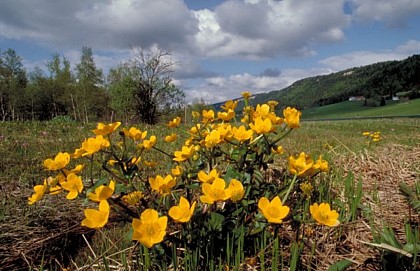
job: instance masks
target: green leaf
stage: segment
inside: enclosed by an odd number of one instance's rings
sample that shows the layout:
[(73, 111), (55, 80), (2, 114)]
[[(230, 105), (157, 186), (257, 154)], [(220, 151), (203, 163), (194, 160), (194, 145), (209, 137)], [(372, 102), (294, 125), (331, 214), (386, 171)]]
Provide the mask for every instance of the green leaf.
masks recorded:
[(403, 250), (407, 252), (412, 254), (416, 254), (416, 253), (420, 252), (420, 243), (414, 244), (410, 243), (412, 244), (407, 244), (403, 246)]
[(232, 179), (242, 180), (241, 179), (242, 174), (234, 168), (231, 166), (229, 166), (226, 171), (226, 172), (223, 177), (224, 177), (225, 181), (230, 181)]
[(339, 261), (330, 266), (327, 271), (342, 271), (347, 269), (352, 263), (352, 262), (346, 259)]
[(215, 231), (221, 231), (222, 229), (223, 222), (225, 218), (224, 216), (218, 213), (211, 213), (210, 216), (210, 220), (209, 218), (207, 226), (210, 230)]
[(118, 194), (122, 193), (127, 192), (127, 186), (123, 184), (116, 184), (115, 190), (114, 194)]

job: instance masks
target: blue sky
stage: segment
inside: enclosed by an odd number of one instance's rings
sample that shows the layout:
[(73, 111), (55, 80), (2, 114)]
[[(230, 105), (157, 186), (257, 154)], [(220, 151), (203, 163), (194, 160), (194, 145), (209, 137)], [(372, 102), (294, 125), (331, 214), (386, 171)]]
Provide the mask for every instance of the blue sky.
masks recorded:
[(81, 47), (88, 46), (93, 49), (96, 65), (105, 71), (132, 57), (133, 48), (151, 49), (158, 48), (171, 51), (173, 60), (177, 63), (173, 79), (176, 84), (185, 91), (189, 102), (201, 99), (211, 103), (238, 97), (243, 90), (258, 93), (282, 89), (300, 79), (387, 60), (400, 60), (420, 52), (420, 0), (414, 0), (190, 0), (79, 0), (65, 1), (43, 0), (1, 0), (0, 5), (0, 50), (13, 48), (24, 60), (28, 73), (36, 66), (43, 68), (56, 52), (66, 57), (75, 66), (80, 60)]

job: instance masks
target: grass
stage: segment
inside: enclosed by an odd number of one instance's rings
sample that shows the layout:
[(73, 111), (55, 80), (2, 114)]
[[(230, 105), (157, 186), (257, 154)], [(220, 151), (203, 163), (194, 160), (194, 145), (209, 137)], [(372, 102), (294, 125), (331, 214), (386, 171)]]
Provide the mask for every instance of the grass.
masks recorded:
[(363, 107), (363, 101), (349, 101), (318, 107), (305, 109), (303, 112), (303, 119), (330, 119), (347, 118), (370, 117), (397, 116), (403, 116), (420, 115), (420, 99), (417, 99), (404, 102), (387, 101), (387, 105), (382, 107)]
[[(311, 243), (312, 250), (303, 252), (300, 244), (295, 243), (292, 247), (295, 252), (290, 260), (298, 266), (300, 256), (306, 264), (298, 267), (307, 270), (315, 270), (325, 268), (332, 264), (325, 256), (331, 253), (331, 248), (335, 248), (337, 254), (335, 260), (351, 258), (354, 265), (364, 266), (366, 270), (378, 270), (384, 264), (380, 262), (370, 269), (357, 258), (358, 253), (368, 257), (372, 261), (378, 261), (389, 251), (376, 249), (368, 246), (361, 248), (359, 243), (351, 243), (358, 238), (367, 243), (373, 243), (373, 236), (385, 236), (390, 235), (389, 231), (380, 232), (383, 225), (392, 225), (399, 241), (404, 242), (402, 234), (406, 225), (400, 221), (414, 219), (406, 214), (388, 215), (380, 212), (392, 210), (384, 194), (393, 197), (385, 189), (392, 186), (391, 180), (408, 180), (414, 178), (418, 182), (420, 173), (414, 170), (420, 162), (415, 151), (419, 146), (420, 130), (420, 119), (383, 119), (381, 120), (361, 120), (345, 121), (305, 122), (284, 141), (285, 156), (303, 151), (316, 155), (323, 154), (333, 165), (333, 170), (328, 178), (332, 182), (324, 186), (326, 195), (334, 196), (336, 205), (342, 204), (344, 210), (348, 208), (351, 216), (338, 233), (327, 232), (319, 230), (314, 240), (319, 240), (319, 244)], [(33, 185), (46, 176), (41, 164), (43, 160), (54, 155), (59, 151), (70, 151), (79, 146), (80, 142), (91, 134), (94, 124), (85, 126), (74, 122), (19, 122), (17, 123), (0, 123), (0, 226), (8, 231), (0, 234), (0, 259), (16, 259), (23, 268), (41, 266), (42, 258), (51, 265), (51, 259), (47, 257), (51, 250), (52, 244), (47, 244), (36, 251), (28, 249), (41, 241), (52, 237), (56, 238), (55, 249), (65, 247), (80, 251), (67, 259), (55, 254), (55, 266), (71, 266), (80, 268), (105, 269), (114, 266), (120, 270), (124, 269), (128, 259), (132, 259), (133, 253), (141, 248), (137, 247), (131, 242), (130, 231), (123, 221), (115, 220), (109, 228), (96, 232), (88, 230), (77, 232), (73, 235), (60, 233), (80, 224), (80, 206), (72, 205), (67, 201), (46, 202), (43, 207), (26, 205), (26, 198), (30, 195)], [(270, 270), (272, 261), (276, 261), (280, 264), (287, 264), (290, 255), (278, 253), (278, 248), (285, 245), (266, 237), (261, 244), (256, 240), (258, 261), (267, 263), (266, 270)], [(230, 263), (237, 267), (252, 266), (253, 258), (244, 258), (235, 247), (227, 249)], [(381, 131), (382, 140), (377, 144), (366, 145), (365, 139), (361, 134), (365, 131)], [(159, 137), (169, 133), (164, 126), (157, 126), (152, 129)], [(361, 210), (375, 214), (370, 221), (361, 215)], [(10, 250), (10, 244), (21, 249), (22, 255)], [(345, 253), (359, 247), (360, 251), (351, 255)], [(363, 196), (359, 194), (358, 179), (363, 187)], [(197, 256), (191, 255), (190, 261), (197, 261)], [(359, 229), (369, 224), (370, 230)], [(69, 244), (71, 240), (79, 240), (73, 244)], [(5, 245), (9, 250), (1, 250)], [(150, 126), (143, 129), (151, 131)], [(220, 270), (224, 265), (217, 265)]]

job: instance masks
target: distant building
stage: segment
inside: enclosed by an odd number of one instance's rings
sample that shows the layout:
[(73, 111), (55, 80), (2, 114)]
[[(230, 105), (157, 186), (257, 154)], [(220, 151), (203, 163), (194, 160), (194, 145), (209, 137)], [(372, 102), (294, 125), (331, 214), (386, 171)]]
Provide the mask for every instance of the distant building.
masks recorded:
[(399, 101), (399, 97), (397, 96), (393, 96), (392, 99), (394, 101)]
[(351, 96), (350, 98), (349, 96), (349, 101), (361, 101), (365, 100), (365, 97), (363, 96)]

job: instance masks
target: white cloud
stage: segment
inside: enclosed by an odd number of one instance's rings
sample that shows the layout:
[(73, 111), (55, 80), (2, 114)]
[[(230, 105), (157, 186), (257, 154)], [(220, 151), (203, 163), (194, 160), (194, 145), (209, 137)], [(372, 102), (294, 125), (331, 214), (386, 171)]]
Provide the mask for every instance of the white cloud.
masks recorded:
[(419, 54), (420, 52), (420, 41), (416, 40), (410, 40), (405, 43), (401, 45), (400, 45), (396, 48), (396, 52), (400, 54), (406, 55)]
[(420, 1), (416, 0), (352, 0), (354, 8), (354, 12), (353, 13), (356, 19), (364, 22), (377, 21), (385, 22), (388, 25), (394, 27), (403, 27), (408, 17), (416, 15), (420, 12)]
[(325, 58), (318, 62), (330, 68), (333, 71), (337, 71), (344, 70), (349, 68), (362, 66), (384, 61), (397, 60), (401, 60), (419, 52), (420, 50), (420, 41), (414, 40), (410, 40), (405, 43), (398, 46), (393, 50), (379, 51), (357, 51), (335, 56)]
[(311, 48), (314, 43), (323, 42), (334, 42), (341, 41), (344, 37), (343, 29), (349, 25), (350, 17), (343, 12), (343, 1), (315, 1), (309, 0), (293, 1), (287, 0), (283, 1), (261, 0), (259, 1), (227, 1), (218, 6), (214, 11), (201, 10), (194, 13), (199, 22), (199, 32), (196, 37), (197, 44), (203, 54), (212, 57), (239, 57), (251, 59), (267, 58), (280, 55), (311, 55), (315, 53)]
[(198, 30), (195, 18), (182, 0), (136, 0), (86, 1), (82, 0), (64, 1), (54, 1), (42, 0), (36, 1), (14, 0), (2, 0), (0, 4), (0, 37), (12, 39), (32, 39), (51, 48), (65, 48), (80, 47), (84, 45), (103, 50), (126, 49), (137, 46), (148, 47), (154, 44), (158, 44), (164, 48), (181, 50), (187, 44), (192, 43), (192, 39)]
[(312, 69), (307, 70), (299, 69), (283, 69), (281, 75), (277, 76), (270, 76), (254, 75), (247, 73), (236, 74), (226, 77), (215, 77), (206, 79), (203, 83), (194, 87), (186, 87), (187, 100), (191, 101), (203, 99), (206, 103), (212, 103), (219, 102), (240, 97), (242, 91), (249, 91), (254, 94), (273, 91), (282, 89), (290, 85), (298, 80), (312, 76), (328, 73), (332, 71), (324, 68)]

